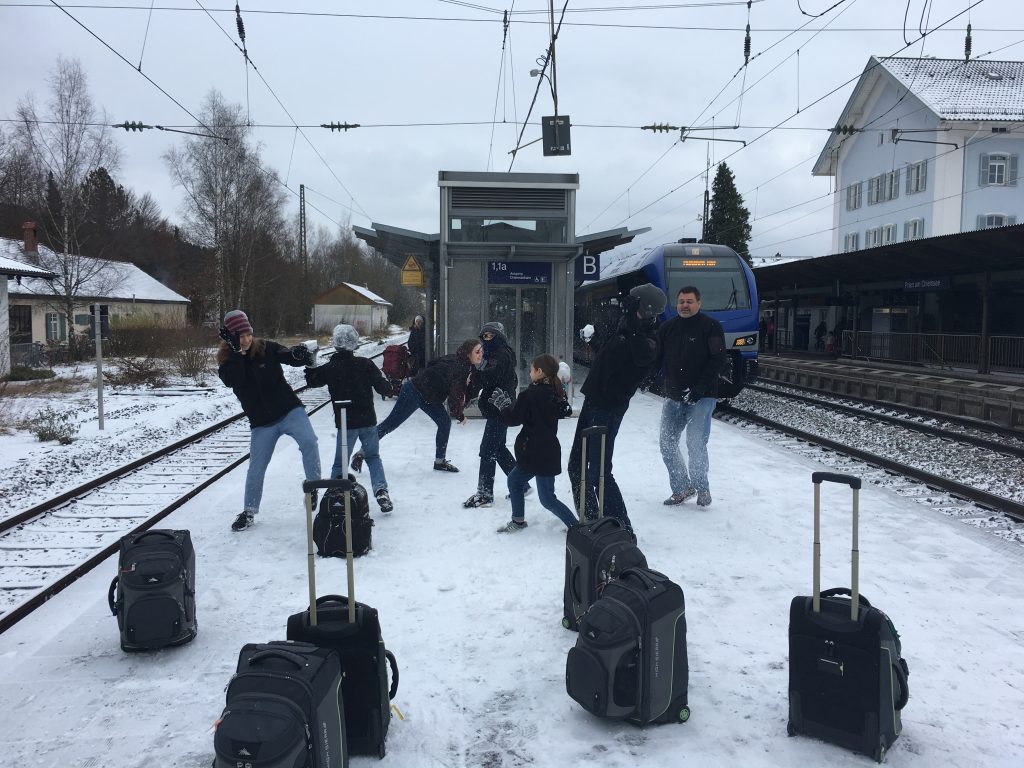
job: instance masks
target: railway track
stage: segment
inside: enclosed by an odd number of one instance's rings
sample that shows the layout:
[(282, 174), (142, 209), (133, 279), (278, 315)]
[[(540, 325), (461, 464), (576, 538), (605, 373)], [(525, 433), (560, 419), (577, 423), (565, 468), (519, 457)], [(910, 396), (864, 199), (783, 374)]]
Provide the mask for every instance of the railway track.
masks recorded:
[[(926, 496), (929, 489), (938, 490), (969, 503), (965, 507), (952, 511), (959, 516), (970, 516), (973, 504), (984, 509), (972, 512), (982, 518), (994, 511), (1019, 524), (1024, 521), (1024, 448), (996, 435), (986, 437), (919, 421), (761, 387), (751, 387), (730, 403), (719, 405), (715, 416), (730, 421), (742, 421), (784, 434), (804, 444), (840, 454), (877, 468), (887, 476), (878, 479), (892, 486), (891, 476), (896, 475), (924, 485)], [(921, 495), (920, 490), (908, 489), (908, 495)], [(947, 502), (937, 499), (940, 506)]]
[[(148, 530), (206, 488), (248, 459), (250, 429), (243, 413), (239, 412), (191, 435), (36, 505), (0, 520), (0, 634), (115, 553), (124, 534)], [(295, 390), (310, 415), (331, 403), (325, 389), (301, 387)]]

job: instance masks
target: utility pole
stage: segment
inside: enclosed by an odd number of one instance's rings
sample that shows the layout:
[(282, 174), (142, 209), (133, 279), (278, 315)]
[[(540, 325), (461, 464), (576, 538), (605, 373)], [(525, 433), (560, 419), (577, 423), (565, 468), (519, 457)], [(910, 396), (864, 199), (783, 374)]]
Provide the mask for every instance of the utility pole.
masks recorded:
[(706, 241), (707, 229), (707, 223), (709, 215), (710, 200), (709, 189), (710, 167), (710, 160), (709, 155), (706, 164), (704, 197), (703, 204), (702, 226), (701, 241)]
[(307, 317), (310, 317), (310, 306), (308, 264), (306, 233), (306, 227), (305, 194), (304, 184), (300, 184), (299, 187), (299, 253), (303, 279), (303, 303), (305, 307)]

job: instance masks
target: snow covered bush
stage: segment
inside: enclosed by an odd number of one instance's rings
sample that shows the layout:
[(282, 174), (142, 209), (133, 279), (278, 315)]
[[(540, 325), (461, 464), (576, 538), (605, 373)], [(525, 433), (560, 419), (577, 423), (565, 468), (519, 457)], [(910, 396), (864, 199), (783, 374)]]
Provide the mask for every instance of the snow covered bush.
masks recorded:
[(31, 431), (39, 441), (55, 440), (62, 445), (68, 445), (74, 440), (77, 434), (77, 426), (71, 422), (71, 411), (58, 411), (48, 406), (38, 413), (31, 426)]

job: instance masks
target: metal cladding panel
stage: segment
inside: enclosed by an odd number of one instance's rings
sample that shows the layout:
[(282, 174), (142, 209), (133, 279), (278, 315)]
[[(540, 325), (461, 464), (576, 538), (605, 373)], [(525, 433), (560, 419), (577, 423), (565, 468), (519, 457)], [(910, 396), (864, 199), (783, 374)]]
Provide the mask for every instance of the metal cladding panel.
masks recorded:
[(453, 187), (451, 191), (451, 211), (470, 210), (487, 210), (496, 214), (509, 211), (550, 211), (566, 213), (568, 204), (568, 191), (563, 189), (488, 187)]

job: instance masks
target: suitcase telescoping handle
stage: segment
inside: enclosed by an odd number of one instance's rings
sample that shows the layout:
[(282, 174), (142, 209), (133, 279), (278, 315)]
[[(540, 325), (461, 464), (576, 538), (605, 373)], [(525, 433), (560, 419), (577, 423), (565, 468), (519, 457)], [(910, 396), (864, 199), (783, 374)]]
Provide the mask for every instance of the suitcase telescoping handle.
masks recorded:
[(583, 429), (581, 433), (582, 439), (580, 487), (579, 500), (579, 515), (581, 524), (585, 523), (585, 504), (587, 496), (586, 491), (587, 486), (586, 481), (588, 458), (588, 438), (599, 435), (601, 440), (600, 447), (600, 458), (598, 488), (598, 509), (597, 516), (599, 520), (603, 516), (604, 494), (604, 482), (605, 478), (604, 471), (606, 446), (607, 426), (597, 425)]
[(310, 606), (309, 613), (311, 626), (317, 626), (317, 603), (315, 579), (315, 547), (313, 539), (313, 514), (312, 491), (316, 489), (341, 490), (344, 495), (346, 546), (346, 559), (348, 586), (348, 612), (350, 625), (355, 623), (354, 567), (353, 562), (351, 513), (351, 492), (354, 486), (353, 481), (347, 479), (303, 481), (303, 490), (305, 497), (307, 532), (307, 554)]
[(820, 535), (820, 491), (822, 482), (831, 482), (850, 486), (852, 490), (852, 534), (851, 557), (851, 619), (856, 622), (859, 612), (859, 541), (858, 537), (859, 519), (859, 492), (862, 484), (860, 478), (849, 475), (826, 472), (813, 472), (812, 477), (814, 488), (813, 586), (812, 608), (815, 613), (820, 612), (820, 554), (821, 550)]

